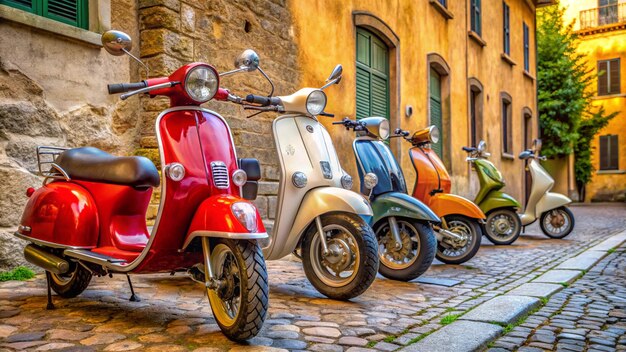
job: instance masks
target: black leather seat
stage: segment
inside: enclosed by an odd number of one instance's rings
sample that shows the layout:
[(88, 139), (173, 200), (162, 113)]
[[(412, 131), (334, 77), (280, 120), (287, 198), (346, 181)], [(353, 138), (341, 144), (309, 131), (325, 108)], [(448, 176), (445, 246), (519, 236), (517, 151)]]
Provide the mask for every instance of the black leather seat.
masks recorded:
[(140, 156), (124, 157), (117, 157), (93, 147), (83, 147), (66, 150), (56, 160), (56, 164), (60, 166), (73, 179), (97, 182), (126, 185), (138, 188), (149, 187), (157, 187), (160, 182), (158, 171), (155, 166), (149, 159)]

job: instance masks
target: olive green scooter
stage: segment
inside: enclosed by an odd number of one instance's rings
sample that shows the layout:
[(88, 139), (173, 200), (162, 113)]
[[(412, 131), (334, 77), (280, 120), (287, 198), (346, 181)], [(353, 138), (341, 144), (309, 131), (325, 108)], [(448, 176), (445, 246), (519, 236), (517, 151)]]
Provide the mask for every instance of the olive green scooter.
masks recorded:
[(497, 245), (507, 245), (513, 243), (520, 235), (522, 228), (522, 224), (516, 209), (522, 209), (521, 204), (511, 196), (501, 191), (505, 184), (502, 174), (498, 171), (494, 164), (486, 159), (491, 155), (485, 151), (486, 147), (486, 142), (480, 141), (477, 147), (462, 147), (469, 155), (466, 160), (473, 164), (479, 179), (480, 185), (480, 189), (475, 198), (474, 201), (486, 215), (486, 219), (483, 230), (483, 234), (493, 243)]

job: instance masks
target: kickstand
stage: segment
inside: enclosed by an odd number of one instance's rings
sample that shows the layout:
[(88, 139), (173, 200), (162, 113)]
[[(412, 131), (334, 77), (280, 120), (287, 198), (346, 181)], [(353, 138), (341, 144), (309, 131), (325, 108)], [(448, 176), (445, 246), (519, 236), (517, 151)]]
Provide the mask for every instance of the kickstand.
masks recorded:
[(52, 301), (51, 284), (51, 276), (50, 272), (46, 271), (47, 291), (47, 304), (46, 308), (47, 310), (51, 310), (55, 309), (55, 307)]
[(126, 274), (130, 288), (131, 292), (131, 296), (129, 300), (129, 301), (134, 302), (139, 302), (140, 300), (139, 296), (136, 295), (129, 275), (127, 274)]

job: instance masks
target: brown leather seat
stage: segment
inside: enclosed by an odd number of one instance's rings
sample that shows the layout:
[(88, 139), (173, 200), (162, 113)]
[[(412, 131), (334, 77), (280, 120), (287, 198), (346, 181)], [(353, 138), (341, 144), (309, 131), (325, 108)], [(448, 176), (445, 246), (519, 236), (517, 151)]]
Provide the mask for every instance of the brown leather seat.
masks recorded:
[(124, 157), (117, 157), (93, 147), (83, 147), (66, 150), (56, 159), (56, 163), (73, 179), (97, 182), (126, 185), (138, 188), (149, 187), (157, 187), (160, 182), (158, 171), (155, 166), (149, 159), (140, 156)]

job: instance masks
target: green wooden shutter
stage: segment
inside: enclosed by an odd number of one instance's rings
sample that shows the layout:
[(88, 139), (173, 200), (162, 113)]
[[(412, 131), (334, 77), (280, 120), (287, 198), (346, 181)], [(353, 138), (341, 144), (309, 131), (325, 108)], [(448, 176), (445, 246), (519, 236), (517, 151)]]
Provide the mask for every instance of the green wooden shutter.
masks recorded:
[(503, 3), (503, 42), (504, 52), (508, 55), (510, 55), (510, 9), (508, 5), (504, 2)]
[(598, 95), (607, 95), (608, 93), (608, 86), (609, 76), (607, 70), (608, 72), (608, 62), (606, 61), (598, 61)]
[(618, 139), (618, 135), (604, 135), (599, 137), (600, 151), (600, 170), (619, 170), (619, 162)]
[(356, 54), (357, 58), (356, 87), (356, 112), (357, 118), (362, 118), (370, 116), (381, 116), (389, 119), (388, 56), (388, 49), (384, 43), (372, 33), (357, 27), (357, 49)]
[(22, 0), (0, 0), (0, 4), (6, 5), (22, 10), (33, 13), (37, 13), (38, 11), (37, 4), (38, 6), (38, 1)]
[(609, 78), (609, 94), (620, 94), (620, 59), (613, 59), (608, 62), (609, 64), (608, 74)]
[(432, 149), (437, 153), (439, 157), (443, 159), (443, 121), (442, 112), (441, 89), (441, 77), (435, 69), (431, 68), (430, 71), (430, 100), (430, 124), (437, 126), (440, 132), (440, 138), (438, 142), (431, 145)]
[(88, 30), (88, 0), (6, 0), (0, 0), (0, 4), (4, 4), (22, 10), (26, 11), (57, 21)]
[(524, 67), (525, 71), (530, 72), (530, 53), (529, 51), (530, 47), (529, 42), (529, 28), (527, 24), (523, 22), (523, 32), (524, 54)]
[(619, 168), (619, 162), (618, 139), (618, 135), (610, 135), (609, 138), (609, 168), (612, 170), (618, 170)]

